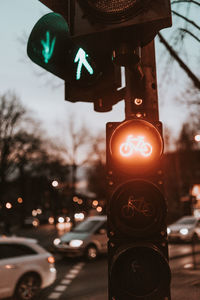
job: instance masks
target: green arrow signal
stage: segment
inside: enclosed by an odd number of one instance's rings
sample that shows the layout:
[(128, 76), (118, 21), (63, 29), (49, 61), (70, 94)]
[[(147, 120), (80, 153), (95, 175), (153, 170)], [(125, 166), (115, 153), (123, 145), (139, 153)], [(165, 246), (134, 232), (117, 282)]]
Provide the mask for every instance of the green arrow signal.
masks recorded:
[(82, 48), (79, 48), (79, 49), (75, 57), (74, 62), (74, 63), (78, 63), (76, 73), (76, 80), (80, 80), (81, 76), (82, 67), (84, 66), (91, 76), (92, 75), (94, 74), (94, 70), (93, 69), (89, 63), (87, 59), (88, 55)]
[(46, 41), (42, 40), (41, 39), (41, 43), (43, 47), (42, 54), (44, 58), (44, 62), (47, 63), (48, 63), (48, 62), (51, 58), (53, 54), (54, 49), (56, 40), (56, 37), (53, 38), (52, 43), (50, 40), (50, 33), (48, 30), (46, 33)]
[(46, 70), (63, 79), (65, 79), (67, 70), (67, 65), (66, 56), (71, 46), (71, 40), (69, 32), (69, 28), (67, 23), (65, 19), (60, 15), (52, 12), (45, 15), (37, 22), (33, 28), (29, 37), (27, 47), (27, 51), (28, 55), (33, 62), (42, 67)]

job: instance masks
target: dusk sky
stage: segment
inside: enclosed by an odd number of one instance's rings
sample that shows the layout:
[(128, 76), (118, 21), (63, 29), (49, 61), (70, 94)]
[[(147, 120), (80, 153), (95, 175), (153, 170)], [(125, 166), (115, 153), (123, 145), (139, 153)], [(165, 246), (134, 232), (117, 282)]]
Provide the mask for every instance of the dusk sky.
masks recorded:
[[(67, 116), (74, 112), (75, 119), (85, 120), (86, 125), (92, 126), (93, 132), (95, 128), (104, 130), (106, 121), (120, 121), (124, 119), (124, 106), (123, 101), (114, 107), (112, 112), (108, 113), (100, 113), (94, 112), (92, 104), (80, 103), (73, 104), (64, 100), (64, 81), (53, 75), (47, 72), (45, 73), (40, 67), (36, 65), (27, 57), (26, 50), (27, 39), (33, 27), (40, 17), (51, 11), (36, 0), (0, 0), (0, 39), (1, 43), (0, 54), (0, 95), (9, 90), (14, 91), (19, 97), (27, 108), (31, 109), (35, 112), (34, 116), (42, 121), (43, 125), (52, 136), (59, 134), (59, 128), (58, 123), (63, 124), (67, 123)], [(184, 119), (188, 116), (186, 107), (180, 105), (176, 98), (181, 97), (185, 88), (190, 81), (185, 76), (176, 63), (172, 64), (173, 69), (170, 76), (165, 76), (163, 56), (166, 52), (156, 39), (157, 73), (159, 86), (160, 120), (167, 126), (174, 128), (176, 133)], [(188, 59), (190, 66), (194, 66), (194, 70), (197, 71), (197, 65), (195, 68), (197, 53), (195, 53), (196, 43), (189, 40), (188, 42), (193, 54)], [(173, 28), (162, 31), (165, 36), (170, 36), (176, 25), (174, 22)], [(193, 10), (194, 20), (197, 18), (197, 13)], [(42, 73), (42, 77), (38, 75)], [(20, 41), (23, 38), (24, 42)]]

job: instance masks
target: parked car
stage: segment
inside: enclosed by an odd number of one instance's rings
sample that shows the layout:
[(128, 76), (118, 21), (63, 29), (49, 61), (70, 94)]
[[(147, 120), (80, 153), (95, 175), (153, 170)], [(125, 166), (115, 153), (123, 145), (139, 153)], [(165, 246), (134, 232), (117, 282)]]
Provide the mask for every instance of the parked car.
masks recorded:
[(72, 257), (77, 256), (85, 256), (88, 260), (92, 260), (96, 258), (98, 254), (107, 252), (107, 233), (106, 226), (107, 216), (95, 216), (93, 217), (89, 217), (75, 227), (72, 231), (65, 234), (59, 238), (56, 238), (53, 243), (54, 243), (54, 247), (57, 252), (61, 253), (66, 256)]
[(29, 300), (33, 299), (40, 289), (44, 288), (50, 285), (55, 281), (56, 277), (56, 270), (54, 266), (55, 261), (53, 256), (48, 252), (40, 246), (38, 245), (37, 240), (25, 238), (13, 237), (0, 237), (0, 299), (4, 298), (11, 297), (18, 300)]
[(174, 223), (169, 226), (168, 226), (167, 230), (169, 241), (183, 241), (188, 242), (200, 240), (200, 220), (197, 218), (193, 216), (185, 216), (181, 218)]

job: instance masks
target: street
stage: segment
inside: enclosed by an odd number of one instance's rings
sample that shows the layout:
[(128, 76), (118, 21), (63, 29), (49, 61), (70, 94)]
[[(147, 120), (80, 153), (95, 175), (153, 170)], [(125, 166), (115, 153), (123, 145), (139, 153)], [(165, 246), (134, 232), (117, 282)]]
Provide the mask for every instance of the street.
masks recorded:
[[(41, 291), (38, 300), (54, 299), (67, 300), (65, 299), (94, 300), (103, 300), (107, 299), (107, 256), (100, 256), (95, 262), (88, 262), (80, 258), (65, 258), (58, 254), (54, 253), (56, 259), (57, 279), (53, 285)], [(192, 300), (199, 300), (200, 290), (200, 254), (195, 254), (195, 261), (192, 255), (192, 248), (190, 244), (170, 244), (169, 247), (170, 265), (172, 272), (171, 292), (172, 300), (188, 300), (188, 293), (192, 293)], [(51, 248), (50, 244), (56, 235), (56, 231), (54, 227), (50, 225), (44, 225), (36, 229), (25, 229), (20, 231), (20, 235), (30, 237), (37, 238), (44, 247), (48, 249)], [(200, 245), (195, 245), (195, 251), (200, 251)], [(196, 263), (196, 268), (195, 270), (194, 263)]]
[[(95, 300), (102, 300), (107, 299), (107, 261), (106, 257), (101, 257), (95, 262), (91, 263), (85, 262), (80, 259), (62, 259), (57, 261), (56, 266), (58, 274), (56, 282), (49, 288), (41, 292), (39, 300), (48, 299), (58, 299), (62, 300), (66, 299)], [(188, 300), (188, 292), (192, 294), (192, 299), (199, 300), (200, 290), (200, 279), (196, 277), (200, 275), (200, 269), (196, 270), (193, 269), (193, 259), (191, 255), (188, 256), (171, 260), (170, 264), (172, 271), (172, 277), (171, 292), (172, 300)], [(179, 245), (180, 251), (183, 245)], [(177, 248), (177, 244), (173, 246)], [(197, 256), (199, 260), (200, 256)]]
[(101, 257), (95, 263), (89, 263), (85, 262), (80, 259), (73, 260), (65, 259), (59, 260), (56, 264), (58, 274), (56, 282), (49, 288), (46, 289), (41, 292), (39, 299), (43, 300), (46, 299), (64, 299), (97, 300), (106, 299), (107, 295), (107, 262), (105, 257)]

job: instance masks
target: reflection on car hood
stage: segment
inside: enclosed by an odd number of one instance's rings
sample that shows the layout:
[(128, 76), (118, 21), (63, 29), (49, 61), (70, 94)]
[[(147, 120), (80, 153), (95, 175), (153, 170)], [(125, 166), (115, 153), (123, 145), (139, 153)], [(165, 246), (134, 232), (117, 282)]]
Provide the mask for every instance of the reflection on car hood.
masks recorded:
[(190, 229), (194, 228), (194, 225), (190, 224), (173, 224), (168, 227), (173, 231), (177, 231), (183, 228)]
[(91, 233), (83, 232), (70, 232), (60, 238), (62, 242), (68, 242), (75, 239), (83, 240), (87, 238)]

